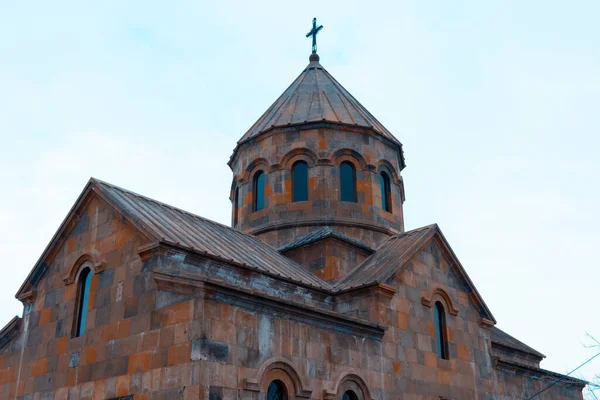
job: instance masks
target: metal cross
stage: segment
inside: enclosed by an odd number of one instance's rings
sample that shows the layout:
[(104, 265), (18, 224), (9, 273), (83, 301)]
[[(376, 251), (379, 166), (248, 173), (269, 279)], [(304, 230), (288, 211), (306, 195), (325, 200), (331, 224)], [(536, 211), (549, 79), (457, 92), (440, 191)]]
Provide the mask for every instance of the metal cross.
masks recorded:
[(316, 55), (317, 49), (316, 39), (317, 33), (324, 27), (321, 25), (317, 27), (316, 17), (315, 19), (314, 17), (312, 22), (313, 24), (311, 31), (305, 35), (307, 38), (311, 36), (312, 36), (312, 53)]

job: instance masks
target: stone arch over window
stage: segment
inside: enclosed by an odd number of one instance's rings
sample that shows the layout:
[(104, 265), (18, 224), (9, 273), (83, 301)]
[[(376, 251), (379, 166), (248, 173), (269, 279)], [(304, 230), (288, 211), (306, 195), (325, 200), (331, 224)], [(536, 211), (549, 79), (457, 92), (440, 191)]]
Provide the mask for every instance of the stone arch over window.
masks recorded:
[(262, 170), (266, 173), (271, 170), (271, 166), (267, 159), (263, 158), (259, 158), (254, 160), (247, 166), (242, 175), (242, 177), (239, 181), (239, 183), (251, 182), (251, 177), (255, 175), (258, 170)]
[(392, 182), (395, 184), (399, 184), (399, 180), (401, 179), (396, 172), (396, 170), (392, 163), (387, 160), (383, 159), (377, 163), (377, 172), (380, 173), (383, 171), (387, 172), (391, 178)]
[(335, 391), (324, 394), (325, 399), (338, 400), (372, 400), (369, 390), (365, 382), (361, 377), (354, 373), (348, 373), (341, 376), (336, 383)]
[(309, 167), (313, 167), (317, 163), (318, 159), (314, 152), (307, 148), (297, 148), (290, 151), (283, 156), (278, 164), (273, 166), (273, 169), (282, 168), (290, 169), (294, 163), (301, 160), (306, 162)]
[(368, 164), (362, 155), (356, 151), (351, 149), (340, 149), (333, 153), (331, 159), (332, 163), (339, 166), (343, 161), (349, 161), (353, 163), (356, 169), (367, 170), (375, 171), (374, 166)]
[(246, 379), (244, 383), (244, 390), (259, 392), (267, 395), (270, 387), (273, 382), (277, 385), (282, 385), (287, 400), (310, 398), (313, 391), (308, 389), (306, 384), (298, 373), (296, 368), (288, 360), (281, 358), (273, 358), (264, 362), (259, 368), (255, 378), (251, 379)]
[(92, 270), (95, 275), (103, 271), (106, 264), (101, 260), (96, 252), (92, 251), (92, 252), (81, 255), (77, 260), (71, 267), (67, 273), (63, 278), (63, 282), (67, 285), (73, 284), (77, 279), (78, 274), (79, 274), (84, 263), (88, 263)]
[(432, 307), (436, 301), (441, 301), (444, 306), (446, 311), (450, 314), (454, 316), (458, 315), (459, 311), (456, 307), (454, 302), (447, 292), (440, 286), (435, 286), (427, 293), (423, 294), (421, 300), (422, 304), (428, 307)]

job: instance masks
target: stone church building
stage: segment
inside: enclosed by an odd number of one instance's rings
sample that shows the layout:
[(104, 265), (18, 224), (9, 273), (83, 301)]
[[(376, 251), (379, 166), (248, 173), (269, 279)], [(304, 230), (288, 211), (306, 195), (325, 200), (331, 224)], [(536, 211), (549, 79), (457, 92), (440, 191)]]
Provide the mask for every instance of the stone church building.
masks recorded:
[(55, 400), (99, 399), (320, 400), (528, 399), (542, 391), (535, 399), (580, 399), (586, 382), (539, 368), (544, 355), (495, 327), (497, 322), (437, 224), (405, 231), (403, 209), (405, 194), (401, 173), (405, 166), (402, 144), (322, 67), (315, 52), (306, 68), (240, 139), (228, 163), (233, 173), (230, 197), (232, 207), (231, 228), (92, 177), (15, 296), (24, 305), (23, 318), (16, 317), (0, 330), (0, 399)]

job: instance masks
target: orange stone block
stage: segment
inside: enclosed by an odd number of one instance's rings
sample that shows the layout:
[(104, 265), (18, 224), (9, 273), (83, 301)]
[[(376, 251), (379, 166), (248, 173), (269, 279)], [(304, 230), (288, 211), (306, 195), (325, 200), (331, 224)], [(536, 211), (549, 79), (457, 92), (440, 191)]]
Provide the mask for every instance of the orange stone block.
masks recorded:
[(401, 312), (397, 312), (397, 324), (399, 328), (404, 330), (408, 330), (408, 314)]
[(96, 346), (88, 346), (84, 351), (84, 364), (92, 364), (96, 362), (97, 358), (97, 350)]
[(50, 313), (51, 309), (49, 308), (43, 308), (40, 312), (39, 326), (43, 326), (49, 323), (50, 321)]
[(470, 361), (469, 349), (466, 346), (459, 344), (456, 345), (457, 353), (457, 358), (464, 361)]
[(118, 322), (117, 331), (117, 338), (124, 338), (129, 336), (131, 319), (125, 319)]
[(180, 323), (191, 320), (191, 302), (187, 301), (165, 308), (161, 310), (162, 314), (162, 326), (166, 326)]
[(438, 358), (436, 354), (432, 352), (426, 352), (424, 353), (425, 359), (425, 365), (431, 368), (437, 368), (437, 360)]
[(128, 359), (128, 375), (136, 372), (144, 372), (149, 370), (151, 365), (152, 353), (150, 352), (131, 354)]
[(43, 359), (36, 360), (32, 362), (31, 367), (31, 376), (34, 377), (44, 375), (48, 372), (48, 359), (46, 358), (41, 358)]
[(397, 360), (393, 360), (393, 366), (394, 374), (397, 376), (401, 375), (402, 371), (401, 364), (401, 362)]
[(117, 376), (116, 385), (116, 396), (119, 397), (125, 396), (131, 394), (129, 393), (130, 387), (130, 379), (129, 375), (123, 375), (118, 377)]

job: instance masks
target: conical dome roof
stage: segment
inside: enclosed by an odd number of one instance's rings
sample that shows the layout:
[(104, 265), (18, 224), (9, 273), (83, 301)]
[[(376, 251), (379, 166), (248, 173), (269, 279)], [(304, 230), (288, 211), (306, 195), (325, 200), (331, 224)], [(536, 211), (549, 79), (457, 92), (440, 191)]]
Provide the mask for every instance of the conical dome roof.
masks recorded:
[(363, 106), (339, 83), (321, 66), (318, 55), (312, 54), (310, 63), (295, 80), (243, 136), (238, 143), (241, 143), (273, 128), (315, 122), (326, 122), (368, 128), (399, 145), (398, 140)]

